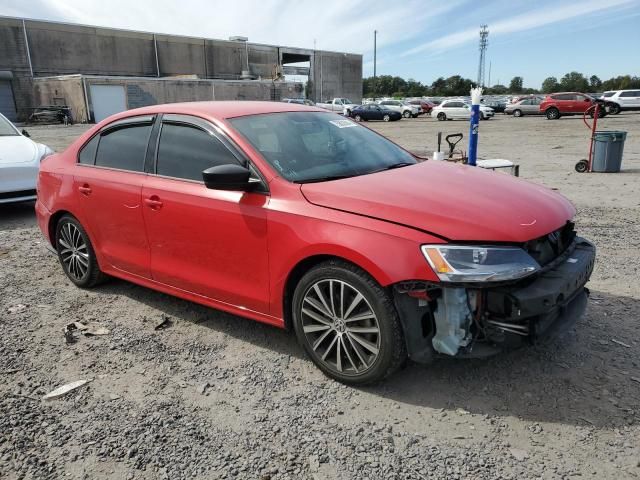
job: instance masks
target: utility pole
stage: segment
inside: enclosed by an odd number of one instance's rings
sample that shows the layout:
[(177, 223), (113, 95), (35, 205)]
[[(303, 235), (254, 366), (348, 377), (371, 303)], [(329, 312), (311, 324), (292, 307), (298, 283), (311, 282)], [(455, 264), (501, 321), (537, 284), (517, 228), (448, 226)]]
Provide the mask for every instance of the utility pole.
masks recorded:
[(490, 60), (490, 63), (488, 75), (488, 80), (487, 84), (489, 88), (492, 86), (491, 81), (491, 71), (492, 63)]
[(487, 24), (481, 25), (480, 32), (480, 44), (479, 42), (480, 56), (478, 69), (477, 86), (480, 87), (484, 87), (485, 83), (485, 55), (488, 44), (488, 36), (489, 32), (488, 27)]
[(373, 100), (375, 101), (375, 96), (376, 86), (377, 80), (376, 80), (377, 48), (377, 30), (374, 30), (374, 63), (373, 84), (373, 90), (374, 96)]

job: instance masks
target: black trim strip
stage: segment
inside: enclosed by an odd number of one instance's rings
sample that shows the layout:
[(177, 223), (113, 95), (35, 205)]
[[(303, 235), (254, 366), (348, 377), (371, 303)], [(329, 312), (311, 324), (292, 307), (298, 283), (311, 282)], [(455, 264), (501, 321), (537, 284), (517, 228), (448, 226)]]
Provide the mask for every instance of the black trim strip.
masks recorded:
[(24, 197), (29, 197), (36, 196), (36, 190), (25, 190), (21, 191), (7, 192), (0, 193), (0, 200)]

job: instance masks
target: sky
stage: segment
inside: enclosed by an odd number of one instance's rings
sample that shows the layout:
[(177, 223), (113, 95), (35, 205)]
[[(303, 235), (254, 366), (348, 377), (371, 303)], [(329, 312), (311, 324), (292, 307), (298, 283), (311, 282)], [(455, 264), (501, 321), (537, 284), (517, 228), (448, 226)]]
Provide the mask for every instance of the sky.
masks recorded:
[(0, 15), (59, 21), (153, 32), (225, 39), (233, 35), (247, 36), (251, 42), (330, 50), (363, 54), (363, 76), (373, 75), (373, 31), (377, 30), (377, 73), (412, 78), (428, 84), (440, 76), (460, 75), (473, 80), (477, 79), (479, 26), (487, 23), (489, 30), (489, 44), (486, 55), (486, 82), (508, 84), (513, 76), (523, 76), (525, 87), (539, 88), (542, 81), (549, 76), (559, 77), (573, 70), (605, 79), (627, 74), (640, 76), (640, 0), (488, 0), (483, 2), (467, 0), (397, 0), (393, 2), (380, 0), (225, 0), (101, 0), (0, 0)]

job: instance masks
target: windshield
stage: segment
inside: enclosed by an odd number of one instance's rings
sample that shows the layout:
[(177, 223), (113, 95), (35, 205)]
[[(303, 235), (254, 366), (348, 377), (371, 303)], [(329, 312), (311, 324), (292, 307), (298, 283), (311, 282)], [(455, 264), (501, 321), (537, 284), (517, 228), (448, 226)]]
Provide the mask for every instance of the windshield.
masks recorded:
[(353, 103), (350, 99), (346, 98), (344, 98), (343, 101), (344, 104), (353, 104)]
[(417, 163), (413, 156), (390, 141), (366, 128), (335, 114), (319, 112), (284, 112), (247, 116), (230, 119), (231, 124), (258, 150), (280, 175), (291, 181), (301, 183), (323, 181), (367, 174), (379, 171)]
[(605, 92), (603, 96), (604, 97), (610, 97), (614, 95), (615, 91), (608, 91), (610, 92)]
[(5, 117), (1, 116), (0, 117), (0, 136), (18, 136), (19, 134), (11, 123)]

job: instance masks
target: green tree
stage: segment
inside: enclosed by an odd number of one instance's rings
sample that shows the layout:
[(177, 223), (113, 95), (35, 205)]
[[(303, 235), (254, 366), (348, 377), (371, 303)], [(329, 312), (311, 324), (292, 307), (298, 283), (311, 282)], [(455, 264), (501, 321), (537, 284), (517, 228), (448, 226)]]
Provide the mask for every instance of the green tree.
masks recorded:
[(589, 79), (589, 81), (590, 91), (595, 92), (599, 90), (602, 86), (602, 82), (598, 76), (594, 75), (592, 75)]
[(560, 91), (561, 88), (559, 83), (556, 77), (550, 76), (552, 77), (547, 77), (542, 83), (542, 92), (545, 93), (552, 93)]
[(510, 82), (509, 87), (509, 91), (512, 93), (518, 93), (522, 91), (523, 87), (523, 77), (519, 76), (514, 76)]
[(589, 83), (586, 77), (581, 73), (573, 71), (563, 76), (560, 82), (561, 89), (565, 91), (569, 91), (584, 92), (589, 91)]
[(493, 94), (500, 95), (505, 94), (509, 91), (508, 90), (506, 86), (499, 84), (497, 84), (492, 86), (485, 89), (484, 93), (489, 94)]

